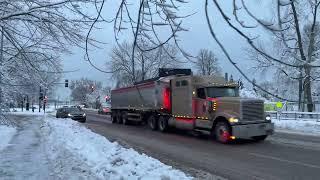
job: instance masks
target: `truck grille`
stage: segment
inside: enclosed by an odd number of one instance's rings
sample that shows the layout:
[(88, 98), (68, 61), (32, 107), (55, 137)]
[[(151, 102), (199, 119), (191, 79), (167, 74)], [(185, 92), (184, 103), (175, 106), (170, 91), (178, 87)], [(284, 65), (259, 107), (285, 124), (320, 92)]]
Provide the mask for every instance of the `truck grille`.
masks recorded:
[(241, 102), (242, 112), (242, 119), (245, 121), (251, 121), (264, 120), (264, 105), (263, 101), (243, 101)]

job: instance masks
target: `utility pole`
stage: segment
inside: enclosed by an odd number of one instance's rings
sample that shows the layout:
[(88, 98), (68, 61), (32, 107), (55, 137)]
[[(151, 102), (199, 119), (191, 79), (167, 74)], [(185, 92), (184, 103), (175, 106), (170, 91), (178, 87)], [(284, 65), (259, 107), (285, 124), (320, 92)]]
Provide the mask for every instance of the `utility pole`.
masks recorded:
[(45, 114), (47, 99), (46, 101), (47, 96), (46, 98), (46, 93), (47, 89), (45, 87), (44, 91), (43, 100), (43, 110)]
[(39, 103), (39, 108), (38, 106), (39, 112), (41, 112), (41, 100), (42, 96), (41, 98), (42, 94), (42, 90), (40, 85), (39, 95), (39, 99), (38, 97)]
[[(4, 29), (2, 25), (1, 30), (1, 35), (0, 50), (0, 72), (3, 72), (3, 54), (4, 34), (3, 35), (4, 31), (3, 33)], [(3, 79), (2, 78), (2, 73), (0, 73), (0, 115), (2, 110), (2, 109), (1, 105), (2, 107), (3, 102), (2, 102), (3, 100), (2, 95), (3, 97), (2, 85), (3, 81), (2, 83)]]
[(303, 77), (302, 72), (302, 68), (300, 68), (299, 82), (298, 80), (299, 84), (299, 93), (298, 106), (298, 110), (300, 111), (304, 108), (301, 108), (305, 105), (303, 104), (302, 103), (302, 96), (303, 92), (302, 81)]

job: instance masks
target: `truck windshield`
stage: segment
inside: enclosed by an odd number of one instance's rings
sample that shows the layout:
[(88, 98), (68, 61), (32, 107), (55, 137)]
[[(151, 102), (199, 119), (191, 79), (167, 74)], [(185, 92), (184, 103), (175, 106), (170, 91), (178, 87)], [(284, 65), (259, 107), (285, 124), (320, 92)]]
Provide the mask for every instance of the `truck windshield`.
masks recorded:
[(207, 89), (207, 97), (213, 97), (211, 98), (218, 97), (237, 97), (239, 96), (239, 92), (238, 88), (230, 87), (210, 87), (208, 88)]

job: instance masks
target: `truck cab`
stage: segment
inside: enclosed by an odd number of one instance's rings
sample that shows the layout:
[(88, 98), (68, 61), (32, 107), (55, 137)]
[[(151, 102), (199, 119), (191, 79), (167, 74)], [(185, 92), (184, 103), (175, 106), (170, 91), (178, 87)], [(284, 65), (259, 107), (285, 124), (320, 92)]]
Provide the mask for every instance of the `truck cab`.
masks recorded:
[(264, 140), (268, 135), (272, 134), (274, 128), (269, 116), (266, 115), (264, 111), (264, 104), (263, 100), (248, 98), (243, 98), (239, 96), (239, 91), (238, 84), (233, 82), (226, 82), (223, 78), (218, 76), (214, 77), (186, 76), (182, 76), (172, 80), (171, 84), (172, 92), (172, 113), (173, 117), (169, 123), (172, 126), (179, 128), (200, 131), (206, 131), (211, 133), (219, 141), (225, 143), (235, 139), (247, 139)]

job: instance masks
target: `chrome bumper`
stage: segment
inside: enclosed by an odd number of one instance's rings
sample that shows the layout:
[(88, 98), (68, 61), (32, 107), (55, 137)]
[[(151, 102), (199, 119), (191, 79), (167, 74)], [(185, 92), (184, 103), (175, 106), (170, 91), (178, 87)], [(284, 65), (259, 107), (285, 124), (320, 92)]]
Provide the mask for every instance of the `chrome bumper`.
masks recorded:
[(238, 125), (233, 125), (232, 128), (232, 135), (236, 137), (238, 140), (238, 138), (243, 139), (249, 139), (255, 136), (270, 135), (274, 133), (274, 124), (272, 123), (260, 123), (256, 124), (252, 124)]

